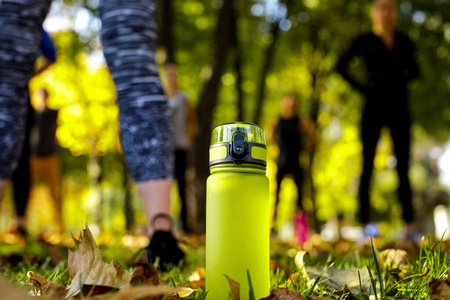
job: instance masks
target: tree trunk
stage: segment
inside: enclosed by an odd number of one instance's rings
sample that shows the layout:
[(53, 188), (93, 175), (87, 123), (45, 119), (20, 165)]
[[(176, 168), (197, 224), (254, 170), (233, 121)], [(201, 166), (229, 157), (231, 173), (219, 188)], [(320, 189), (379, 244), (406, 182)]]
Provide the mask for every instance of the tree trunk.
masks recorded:
[(172, 0), (162, 0), (160, 2), (162, 6), (162, 13), (161, 15), (162, 19), (161, 38), (161, 42), (166, 52), (166, 63), (175, 63), (175, 56), (174, 41), (172, 29), (174, 24), (173, 9)]
[(194, 226), (191, 227), (195, 233), (204, 233), (206, 224), (206, 180), (209, 175), (209, 149), (213, 110), (217, 101), (217, 97), (220, 86), (222, 74), (224, 69), (228, 51), (231, 43), (233, 11), (233, 5), (232, 0), (224, 0), (219, 14), (218, 25), (212, 64), (212, 72), (211, 76), (206, 83), (197, 108), (198, 122), (198, 130), (193, 149), (193, 160), (195, 172), (193, 186), (196, 202), (196, 218)]
[(275, 47), (279, 34), (280, 29), (279, 26), (279, 22), (275, 22), (272, 27), (271, 31), (272, 37), (272, 41), (268, 46), (265, 53), (264, 58), (264, 62), (261, 70), (260, 75), (258, 86), (259, 87), (258, 94), (256, 101), (256, 108), (253, 120), (254, 124), (259, 124), (261, 119), (263, 104), (264, 104), (265, 90), (266, 85), (265, 83), (267, 74), (270, 68), (271, 64), (273, 60)]
[[(310, 107), (309, 116), (311, 120), (314, 124), (316, 129), (318, 128), (318, 116), (320, 101), (321, 86), (318, 84), (319, 76), (321, 76), (314, 71), (311, 71), (312, 79), (312, 87), (313, 91), (310, 98), (311, 104), (310, 102)], [(313, 206), (313, 212), (314, 212), (313, 216), (312, 225), (316, 232), (320, 232), (321, 226), (322, 224), (319, 222), (315, 213), (317, 211), (315, 195), (316, 194), (313, 176), (312, 175), (312, 169), (313, 161), (315, 153), (315, 146), (313, 146), (309, 155), (309, 165), (307, 171), (307, 177), (310, 182), (310, 187), (311, 199)]]
[(233, 18), (232, 27), (233, 25), (232, 34), (232, 42), (234, 50), (234, 67), (236, 74), (236, 85), (237, 99), (238, 117), (238, 121), (244, 121), (244, 96), (242, 88), (243, 79), (242, 72), (242, 58), (241, 51), (238, 34), (238, 28), (237, 24), (238, 18), (238, 14), (237, 10), (233, 10)]

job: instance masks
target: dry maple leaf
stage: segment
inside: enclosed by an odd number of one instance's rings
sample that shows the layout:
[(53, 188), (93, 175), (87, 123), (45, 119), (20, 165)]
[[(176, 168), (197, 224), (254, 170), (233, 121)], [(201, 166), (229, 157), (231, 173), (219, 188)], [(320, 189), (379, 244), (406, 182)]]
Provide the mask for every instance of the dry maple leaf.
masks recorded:
[(239, 300), (240, 298), (240, 284), (232, 279), (226, 275), (224, 275), (228, 281), (230, 286), (231, 292), (231, 299), (234, 300)]
[(131, 278), (130, 282), (132, 286), (148, 285), (152, 286), (153, 285), (158, 285), (159, 283), (158, 272), (154, 266), (150, 264), (148, 258), (146, 254), (142, 254), (140, 261), (136, 265)]
[(125, 287), (129, 285), (132, 275), (121, 267), (115, 268), (112, 262), (108, 264), (103, 261), (101, 256), (101, 252), (98, 248), (86, 222), (86, 229), (83, 230), (80, 235), (80, 240), (78, 240), (72, 236), (75, 244), (75, 250), (71, 251), (69, 248), (68, 261), (68, 272), (72, 280), (70, 288), (65, 298), (69, 298), (78, 295), (83, 285), (96, 285), (119, 288)]
[(167, 294), (178, 293), (182, 292), (183, 289), (173, 287), (165, 286), (140, 286), (136, 287), (124, 288), (113, 294), (108, 294), (98, 295), (90, 298), (90, 300), (123, 300), (146, 299), (160, 299), (160, 297)]

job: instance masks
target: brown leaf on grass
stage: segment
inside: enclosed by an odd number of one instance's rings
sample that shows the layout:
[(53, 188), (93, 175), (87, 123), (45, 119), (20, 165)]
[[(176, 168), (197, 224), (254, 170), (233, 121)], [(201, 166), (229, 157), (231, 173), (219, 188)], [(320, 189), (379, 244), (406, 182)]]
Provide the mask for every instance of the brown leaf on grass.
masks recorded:
[(300, 292), (291, 291), (291, 290), (285, 288), (281, 288), (276, 290), (272, 290), (269, 296), (265, 298), (259, 299), (262, 300), (276, 300), (274, 299), (281, 300), (303, 300), (303, 298)]
[(117, 291), (119, 289), (108, 286), (95, 285), (83, 285), (82, 290), (82, 295), (86, 297), (87, 296), (91, 297), (94, 296), (99, 295), (106, 294)]
[(148, 299), (160, 299), (162, 295), (177, 293), (184, 291), (182, 289), (173, 287), (165, 286), (141, 286), (137, 287), (124, 288), (120, 290), (112, 295), (110, 294), (103, 294), (88, 298), (91, 300), (123, 300)]
[(240, 284), (232, 279), (226, 275), (224, 273), (224, 275), (228, 281), (230, 286), (231, 292), (231, 299), (234, 300), (239, 300), (240, 298)]
[(450, 279), (443, 280), (433, 279), (432, 279), (429, 285), (430, 289), (430, 292), (431, 300), (449, 300), (450, 298)]
[(133, 286), (148, 285), (153, 286), (159, 284), (158, 273), (157, 269), (151, 264), (149, 262), (147, 255), (143, 253), (140, 260), (136, 265), (134, 270), (132, 274), (130, 284)]
[(65, 298), (70, 298), (80, 293), (80, 287), (86, 285), (98, 285), (119, 288), (128, 286), (132, 275), (121, 267), (115, 268), (112, 262), (108, 264), (103, 261), (101, 256), (101, 252), (98, 248), (86, 222), (86, 229), (83, 230), (80, 235), (80, 240), (78, 240), (72, 236), (75, 244), (75, 250), (71, 251), (69, 248), (68, 263), (68, 272), (72, 280), (71, 286)]
[(408, 266), (406, 258), (407, 254), (407, 252), (403, 250), (399, 249), (386, 249), (380, 253), (380, 260), (381, 266), (382, 268), (399, 269), (405, 270)]
[(53, 295), (60, 299), (62, 299), (65, 295), (67, 293), (67, 289), (64, 287), (56, 283), (50, 281), (46, 281), (41, 287), (41, 291), (42, 295), (49, 296)]
[(334, 292), (334, 294), (339, 296), (346, 295), (346, 298), (344, 299), (351, 300), (357, 300), (358, 298), (358, 297), (354, 295), (354, 294), (347, 285), (343, 285), (345, 286), (340, 291)]

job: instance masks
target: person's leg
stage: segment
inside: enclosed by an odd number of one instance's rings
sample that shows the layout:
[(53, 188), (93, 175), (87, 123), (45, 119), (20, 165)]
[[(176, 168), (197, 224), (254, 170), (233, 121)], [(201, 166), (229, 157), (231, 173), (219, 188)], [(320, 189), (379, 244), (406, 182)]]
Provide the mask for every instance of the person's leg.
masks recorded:
[(307, 241), (308, 237), (309, 227), (308, 223), (308, 219), (306, 211), (303, 211), (302, 199), (303, 199), (302, 189), (303, 181), (303, 171), (298, 164), (292, 172), (297, 189), (297, 196), (296, 213), (294, 217), (294, 228), (296, 237), (298, 242), (302, 245)]
[(187, 158), (187, 151), (178, 149), (179, 150), (175, 150), (175, 177), (177, 181), (178, 185), (178, 190), (181, 202), (181, 211), (180, 215), (182, 224), (183, 231), (187, 232), (187, 212), (186, 193), (185, 174), (186, 170)]
[(161, 180), (154, 180), (143, 182), (138, 183), (137, 185), (139, 193), (143, 199), (147, 217), (149, 222), (148, 232), (150, 236), (153, 234), (154, 230), (168, 230), (171, 226), (169, 220), (162, 218), (158, 218), (154, 220), (154, 224), (151, 223), (155, 215), (164, 214), (168, 215), (170, 212), (170, 201), (158, 201), (158, 199), (170, 199), (170, 193), (172, 184), (172, 180), (168, 179), (163, 179)]
[(19, 159), (18, 166), (13, 173), (11, 178), (14, 196), (14, 200), (16, 209), (17, 225), (20, 230), (24, 230), (26, 226), (25, 217), (25, 212), (27, 203), (29, 198), (30, 190), (30, 179), (29, 156), (29, 151), (25, 146)]
[(8, 180), (1, 180), (0, 178), (0, 202), (1, 204), (1, 200), (3, 196), (7, 186), (9, 182)]
[(61, 188), (61, 179), (59, 159), (57, 154), (53, 154), (44, 158), (46, 168), (43, 171), (43, 176), (50, 191), (52, 197), (55, 216), (55, 220), (57, 225), (57, 231), (62, 232), (64, 229), (64, 222), (62, 210)]
[(397, 161), (397, 171), (399, 178), (398, 196), (403, 209), (402, 216), (403, 220), (408, 224), (413, 223), (414, 221), (412, 202), (412, 196), (411, 187), (408, 175), (410, 152), (410, 124), (407, 117), (401, 117), (397, 116), (395, 120), (393, 119), (389, 127), (391, 132), (391, 136), (393, 141), (394, 149)]
[(0, 154), (0, 199), (2, 198), (8, 180), (17, 166), (17, 162), (22, 148), (24, 138), (28, 96), (28, 82), (32, 75), (42, 29), (42, 24), (50, 5), (51, 0), (30, 0), (16, 1), (5, 0), (1, 1), (0, 18), (0, 60), (0, 143), (2, 147)]
[(363, 225), (369, 223), (370, 215), (370, 200), (369, 191), (370, 181), (372, 173), (376, 147), (381, 130), (381, 122), (375, 119), (377, 116), (372, 115), (366, 110), (363, 114), (361, 124), (361, 136), (363, 152), (363, 170), (360, 178), (359, 191), (360, 213), (360, 220)]
[(151, 238), (147, 251), (147, 255), (152, 262), (159, 256), (164, 268), (165, 263), (177, 264), (185, 256), (179, 248), (171, 231), (170, 212), (170, 193), (173, 175), (173, 135), (171, 115), (168, 104), (158, 73), (154, 58), (157, 35), (156, 26), (156, 8), (157, 4), (155, 0), (103, 0), (100, 4), (100, 15), (102, 22), (102, 38), (105, 57), (116, 86), (120, 122), (121, 142), (127, 163), (133, 178), (137, 182), (139, 192), (143, 200), (148, 220), (148, 228)]
[(303, 198), (302, 190), (303, 180), (303, 170), (299, 167), (301, 166), (297, 166), (293, 172), (292, 172), (297, 189), (297, 194), (298, 192), (297, 199), (297, 210), (303, 210), (302, 200)]
[[(139, 190), (145, 204), (149, 225), (154, 215), (162, 213), (170, 214), (170, 185), (173, 174), (172, 124), (168, 104), (159, 77), (157, 68), (154, 59), (156, 40), (156, 1), (150, 0), (133, 0), (129, 1), (113, 0), (103, 0), (100, 5), (100, 15), (103, 23), (102, 36), (105, 57), (116, 86), (120, 118), (121, 141), (128, 166), (135, 181), (138, 182)], [(158, 192), (154, 192), (155, 186)]]
[(26, 208), (29, 198), (31, 185), (30, 162), (30, 150), (29, 146), (31, 129), (33, 120), (33, 115), (30, 101), (28, 101), (28, 108), (25, 137), (21, 154), (19, 158), (18, 165), (12, 176), (13, 191), (16, 210), (16, 220), (18, 229), (21, 234), (26, 234), (26, 223), (25, 214)]
[(281, 165), (278, 165), (277, 167), (276, 182), (276, 199), (274, 209), (273, 222), (277, 221), (276, 220), (278, 208), (281, 183), (283, 179), (288, 173), (287, 168)]

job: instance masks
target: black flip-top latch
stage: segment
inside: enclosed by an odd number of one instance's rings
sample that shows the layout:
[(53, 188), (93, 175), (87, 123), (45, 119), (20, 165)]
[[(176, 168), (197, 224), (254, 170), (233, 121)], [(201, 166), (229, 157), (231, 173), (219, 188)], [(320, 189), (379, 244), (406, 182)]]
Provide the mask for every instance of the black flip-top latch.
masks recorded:
[(248, 144), (243, 134), (239, 133), (235, 134), (232, 141), (231, 142), (230, 153), (229, 153), (234, 162), (238, 165), (242, 164), (247, 157), (249, 153)]

